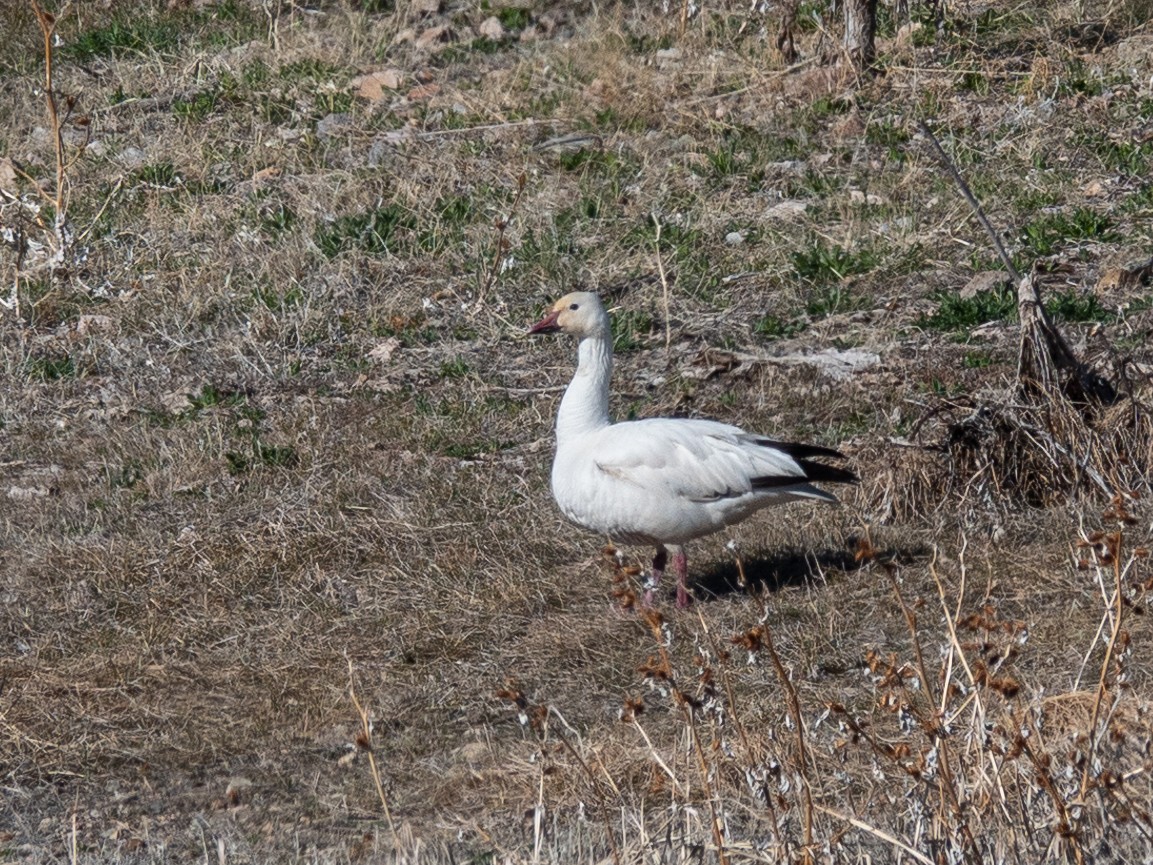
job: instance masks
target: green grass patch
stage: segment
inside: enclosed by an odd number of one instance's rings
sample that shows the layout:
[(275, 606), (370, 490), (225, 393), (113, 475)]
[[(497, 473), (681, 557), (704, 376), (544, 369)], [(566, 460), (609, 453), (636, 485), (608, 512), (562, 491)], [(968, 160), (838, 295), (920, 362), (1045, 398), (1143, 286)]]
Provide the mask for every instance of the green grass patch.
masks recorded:
[(807, 155), (804, 143), (789, 135), (767, 135), (749, 127), (725, 132), (711, 149), (705, 150), (703, 154), (707, 169), (704, 175), (716, 181), (724, 181), (739, 177), (744, 177), (750, 190), (758, 188), (764, 180), (766, 163), (803, 158)]
[(1088, 208), (1080, 207), (1068, 214), (1063, 212), (1045, 215), (1024, 226), (1023, 236), (1027, 250), (1036, 256), (1049, 256), (1066, 246), (1087, 241), (1110, 242), (1120, 239), (1120, 235), (1114, 230), (1113, 220)]
[(805, 249), (793, 253), (792, 262), (794, 273), (801, 279), (812, 284), (819, 285), (829, 284), (842, 281), (847, 276), (866, 273), (874, 269), (879, 264), (879, 256), (874, 250), (864, 247), (853, 249), (827, 244), (820, 241), (814, 241)]
[(810, 292), (806, 300), (805, 309), (808, 315), (816, 318), (856, 311), (864, 308), (867, 304), (867, 299), (860, 296), (851, 291), (848, 287), (840, 283), (833, 283), (820, 286)]
[(753, 325), (753, 332), (764, 339), (771, 340), (790, 338), (806, 330), (808, 325), (804, 320), (796, 317), (786, 318), (774, 315), (766, 315), (756, 320)]
[(206, 384), (198, 395), (189, 396), (189, 401), (192, 411), (197, 412), (207, 409), (226, 408), (242, 405), (246, 400), (242, 393), (225, 388), (219, 388), (212, 384)]
[[(240, 0), (225, 0), (203, 9), (169, 10), (138, 3), (112, 3), (111, 13), (80, 15), (81, 29), (73, 33), (63, 32), (64, 43), (59, 50), (61, 58), (72, 62), (87, 63), (102, 57), (121, 57), (130, 55), (171, 54), (189, 45), (239, 45), (258, 37), (261, 23), (254, 10)], [(70, 23), (71, 15), (64, 23)]]
[(996, 363), (996, 359), (989, 353), (980, 351), (972, 351), (965, 354), (962, 359), (962, 366), (966, 369), (980, 369), (988, 367)]
[(652, 316), (642, 311), (626, 310), (615, 313), (611, 320), (614, 351), (620, 353), (632, 351), (642, 347), (647, 338), (651, 335), (654, 327), (654, 320)]
[(917, 325), (926, 329), (957, 333), (964, 332), (989, 322), (1017, 320), (1017, 300), (1015, 291), (1009, 284), (964, 298), (952, 291), (937, 292), (933, 297), (939, 304), (938, 310), (931, 315), (919, 319)]
[(181, 180), (173, 164), (169, 162), (164, 162), (143, 166), (135, 172), (136, 181), (150, 186), (164, 188), (172, 188), (180, 185)]
[(254, 288), (252, 292), (253, 299), (258, 303), (273, 312), (284, 312), (297, 307), (302, 303), (304, 295), (302, 288), (298, 283), (283, 289), (273, 285), (261, 285)]
[(350, 75), (349, 69), (318, 58), (304, 58), (285, 64), (278, 68), (277, 75), (283, 82), (294, 83), (307, 82), (311, 83), (324, 82), (337, 82)]
[(1108, 323), (1116, 320), (1116, 314), (1103, 306), (1097, 296), (1090, 292), (1078, 292), (1074, 288), (1042, 299), (1046, 310), (1055, 317), (1067, 322), (1076, 323)]
[(440, 366), (439, 375), (440, 379), (460, 379), (466, 377), (471, 370), (468, 364), (463, 358), (457, 358), (443, 361)]
[(390, 204), (383, 207), (362, 213), (339, 217), (329, 224), (318, 229), (315, 238), (317, 245), (326, 257), (332, 258), (343, 252), (357, 250), (376, 255), (388, 254), (391, 245), (395, 245), (394, 235), (398, 230), (413, 228), (414, 221), (409, 213), (398, 204)]
[(45, 382), (69, 379), (77, 377), (77, 369), (74, 361), (70, 355), (55, 353), (29, 357), (25, 363), (26, 372), (30, 378)]

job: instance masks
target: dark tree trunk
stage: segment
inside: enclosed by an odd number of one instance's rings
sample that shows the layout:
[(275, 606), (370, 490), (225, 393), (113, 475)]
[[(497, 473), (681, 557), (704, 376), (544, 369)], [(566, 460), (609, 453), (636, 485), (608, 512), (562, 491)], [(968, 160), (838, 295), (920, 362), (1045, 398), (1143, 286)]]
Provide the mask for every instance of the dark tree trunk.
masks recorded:
[(797, 61), (798, 55), (794, 43), (793, 32), (796, 22), (799, 0), (786, 0), (782, 8), (781, 22), (776, 42), (777, 47), (786, 63), (791, 65)]
[(877, 12), (877, 0), (843, 0), (845, 12), (844, 48), (856, 71), (862, 73), (869, 71), (875, 62), (875, 39)]

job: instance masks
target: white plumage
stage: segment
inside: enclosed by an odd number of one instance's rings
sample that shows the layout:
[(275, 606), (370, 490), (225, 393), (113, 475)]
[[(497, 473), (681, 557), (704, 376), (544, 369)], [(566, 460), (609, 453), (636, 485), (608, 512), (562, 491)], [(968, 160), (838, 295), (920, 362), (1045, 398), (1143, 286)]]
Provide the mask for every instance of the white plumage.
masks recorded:
[(804, 498), (836, 503), (836, 497), (813, 485), (810, 481), (855, 482), (857, 478), (848, 470), (812, 461), (814, 457), (844, 458), (837, 451), (817, 446), (778, 442), (729, 425), (708, 420), (661, 418), (612, 423), (607, 410), (613, 358), (610, 319), (597, 294), (575, 291), (558, 300), (529, 333), (566, 333), (579, 338), (577, 371), (562, 399), (556, 423), (557, 445), (551, 476), (552, 493), (562, 513), (575, 524), (625, 544), (651, 544), (658, 550), (653, 562), (653, 582), (659, 582), (671, 551), (678, 577), (677, 602), (682, 607), (689, 603), (684, 543), (741, 521), (762, 508)]

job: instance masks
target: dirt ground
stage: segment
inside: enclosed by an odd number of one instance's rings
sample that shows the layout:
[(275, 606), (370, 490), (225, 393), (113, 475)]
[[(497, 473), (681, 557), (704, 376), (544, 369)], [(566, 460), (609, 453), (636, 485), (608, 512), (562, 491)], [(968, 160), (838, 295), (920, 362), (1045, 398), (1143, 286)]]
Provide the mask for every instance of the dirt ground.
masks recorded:
[[(43, 42), (31, 4), (9, 0), (0, 55), (0, 687), (0, 863), (1141, 861), (1153, 857), (1149, 507), (1153, 219), (1153, 42), (1147, 1), (1089, 10), (1068, 2), (881, 5), (877, 73), (858, 79), (839, 62), (839, 18), (820, 2), (798, 5), (791, 63), (776, 48), (784, 8), (750, 3), (259, 2), (73, 3), (60, 11), (53, 60), (63, 167), (45, 105)], [(861, 479), (837, 507), (790, 504), (689, 548), (696, 605), (629, 608), (652, 553), (584, 533), (563, 522), (548, 492), (554, 414), (576, 358), (572, 343), (524, 336), (550, 299), (575, 288), (599, 291), (614, 308), (614, 415), (708, 417), (844, 451)], [(1117, 387), (1116, 402), (1089, 414), (1083, 439), (1002, 427), (1019, 413), (1017, 296), (984, 230), (917, 123), (926, 123), (976, 195), (1018, 270), (1034, 274), (1070, 347)]]

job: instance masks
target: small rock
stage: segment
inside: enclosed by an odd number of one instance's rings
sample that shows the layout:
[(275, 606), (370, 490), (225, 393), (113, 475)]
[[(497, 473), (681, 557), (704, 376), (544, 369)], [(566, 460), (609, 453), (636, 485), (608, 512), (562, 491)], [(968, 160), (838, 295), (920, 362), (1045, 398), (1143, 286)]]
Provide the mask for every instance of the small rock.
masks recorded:
[(34, 499), (48, 496), (51, 492), (48, 488), (42, 486), (32, 487), (27, 487), (11, 486), (7, 493), (7, 497), (14, 501), (29, 501)]
[(745, 239), (745, 233), (738, 231), (732, 231), (725, 235), (725, 243), (733, 246), (742, 244)]
[(395, 69), (387, 69), (361, 75), (351, 80), (350, 86), (356, 89), (357, 95), (372, 102), (378, 102), (384, 99), (386, 95), (385, 90), (393, 91), (398, 90), (402, 83), (402, 73)]
[(120, 164), (125, 168), (130, 170), (140, 168), (145, 164), (147, 157), (143, 150), (130, 146), (121, 151), (117, 158)]
[(835, 349), (828, 349), (809, 355), (799, 356), (800, 361), (806, 364), (815, 366), (830, 377), (839, 380), (847, 379), (854, 373), (877, 365), (880, 361), (880, 356), (874, 352), (858, 349), (839, 350)]
[(481, 36), (494, 41), (500, 41), (505, 37), (506, 33), (504, 26), (496, 16), (490, 16), (481, 23), (478, 29)]
[(79, 316), (76, 325), (76, 330), (79, 335), (87, 335), (97, 333), (110, 333), (114, 327), (114, 323), (111, 317), (106, 315), (92, 314), (86, 314)]
[(9, 157), (0, 157), (0, 188), (14, 194), (17, 192), (17, 175), (14, 165)]
[(379, 363), (388, 363), (393, 354), (400, 345), (399, 339), (395, 337), (389, 337), (381, 342), (368, 352), (367, 357)]
[(192, 407), (192, 398), (193, 394), (187, 390), (179, 390), (168, 393), (161, 397), (160, 401), (163, 408), (169, 413), (174, 415), (178, 415), (191, 409)]
[(768, 220), (789, 220), (798, 218), (804, 215), (807, 209), (807, 203), (802, 201), (786, 200), (771, 206), (764, 211), (762, 218)]
[(872, 193), (866, 193), (860, 190), (854, 189), (850, 191), (850, 201), (855, 204), (867, 204), (873, 206), (878, 206), (886, 203), (886, 199), (882, 196)]
[(424, 84), (416, 87), (408, 92), (407, 97), (410, 101), (425, 101), (436, 95), (440, 90), (440, 86), (436, 84)]
[(367, 156), (367, 165), (374, 168), (379, 167), (389, 161), (394, 151), (394, 143), (388, 142), (380, 138), (373, 140)]
[(464, 744), (455, 750), (453, 756), (466, 763), (476, 763), (492, 757), (492, 748), (488, 742), (479, 741), (475, 741)]
[(1087, 197), (1093, 198), (1107, 195), (1107, 190), (1103, 183), (1095, 179), (1083, 188), (1083, 194)]
[(327, 115), (318, 121), (316, 125), (316, 133), (319, 139), (324, 140), (349, 131), (353, 124), (353, 119), (349, 113), (333, 113)]
[(988, 271), (979, 273), (970, 279), (959, 292), (959, 297), (963, 299), (970, 299), (981, 293), (987, 292), (1000, 287), (1008, 281), (1005, 273), (998, 271)]
[(438, 25), (425, 30), (416, 38), (416, 46), (419, 48), (430, 49), (435, 48), (438, 44), (446, 42), (450, 40), (451, 36), (450, 28), (445, 25)]

